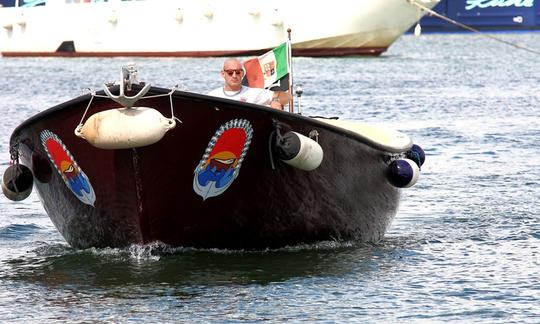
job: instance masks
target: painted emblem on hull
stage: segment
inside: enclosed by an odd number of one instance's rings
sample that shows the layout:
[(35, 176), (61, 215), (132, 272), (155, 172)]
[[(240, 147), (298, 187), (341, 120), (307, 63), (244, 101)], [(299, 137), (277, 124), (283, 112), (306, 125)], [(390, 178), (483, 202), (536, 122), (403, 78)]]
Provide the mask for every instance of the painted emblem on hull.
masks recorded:
[(220, 195), (230, 186), (239, 173), (242, 162), (249, 148), (253, 134), (253, 130), (250, 122), (244, 119), (233, 119), (221, 126), (216, 132), (210, 141), (203, 156), (194, 172), (193, 189), (198, 194), (205, 200), (208, 198)]
[(64, 181), (66, 185), (81, 202), (93, 206), (96, 198), (95, 193), (86, 174), (82, 171), (69, 151), (57, 135), (48, 130), (43, 130), (40, 135), (41, 142), (49, 158)]

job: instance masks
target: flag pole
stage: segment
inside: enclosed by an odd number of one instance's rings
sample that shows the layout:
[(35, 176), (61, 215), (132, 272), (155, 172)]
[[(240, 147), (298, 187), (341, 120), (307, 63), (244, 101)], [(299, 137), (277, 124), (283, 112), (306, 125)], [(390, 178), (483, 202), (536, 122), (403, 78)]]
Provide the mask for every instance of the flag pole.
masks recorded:
[(292, 93), (293, 85), (293, 76), (292, 57), (292, 53), (291, 32), (291, 28), (288, 28), (287, 31), (288, 35), (287, 42), (287, 63), (289, 66), (289, 92), (291, 95), (291, 99), (289, 102), (289, 111), (290, 113), (294, 113), (294, 105)]

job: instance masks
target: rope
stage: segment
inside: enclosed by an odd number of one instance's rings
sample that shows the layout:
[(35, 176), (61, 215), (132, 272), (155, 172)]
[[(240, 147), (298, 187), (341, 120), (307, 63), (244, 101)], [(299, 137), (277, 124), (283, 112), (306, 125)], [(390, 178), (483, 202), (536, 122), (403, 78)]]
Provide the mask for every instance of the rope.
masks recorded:
[(17, 164), (19, 164), (19, 159), (18, 148), (19, 144), (18, 142), (10, 146), (10, 159), (11, 157), (10, 165)]
[(183, 122), (178, 118), (174, 116), (174, 111), (172, 98), (172, 94), (178, 89), (178, 85), (175, 85), (171, 90), (168, 95), (169, 95), (170, 106), (171, 110), (171, 119), (179, 121), (181, 123)]
[(97, 96), (93, 90), (89, 89), (91, 97), (83, 115), (79, 124), (76, 129), (76, 131), (80, 131), (83, 125), (83, 121), (90, 107), (95, 96)]
[(273, 170), (277, 169), (275, 167), (273, 155), (273, 145), (272, 147), (274, 137), (276, 136), (276, 129), (274, 129), (271, 133), (269, 139), (268, 147), (269, 151), (269, 155), (271, 167), (272, 171)]
[(181, 124), (182, 122), (182, 121), (174, 115), (174, 109), (173, 105), (172, 96), (173, 95), (175, 91), (179, 89), (178, 85), (176, 85), (170, 89), (172, 90), (166, 94), (152, 95), (143, 97), (140, 99), (145, 99), (162, 97), (167, 96), (169, 97), (171, 114), (171, 119), (179, 121)]
[[(283, 137), (281, 134), (281, 126), (277, 120), (273, 119), (273, 125), (274, 129), (271, 133), (269, 139), (268, 145), (270, 161), (271, 166), (272, 170), (276, 170), (273, 153), (273, 143), (281, 142), (283, 141)], [(275, 142), (274, 140), (275, 137)]]
[(487, 34), (482, 33), (481, 31), (451, 19), (445, 16), (440, 14), (433, 10), (428, 8), (414, 0), (407, 0), (413, 5), (414, 5), (436, 17), (458, 26), (464, 29), (477, 33), (481, 36), (488, 38), (519, 49), (527, 51), (534, 54), (540, 55), (540, 51), (536, 51), (536, 50), (507, 41), (498, 37)]

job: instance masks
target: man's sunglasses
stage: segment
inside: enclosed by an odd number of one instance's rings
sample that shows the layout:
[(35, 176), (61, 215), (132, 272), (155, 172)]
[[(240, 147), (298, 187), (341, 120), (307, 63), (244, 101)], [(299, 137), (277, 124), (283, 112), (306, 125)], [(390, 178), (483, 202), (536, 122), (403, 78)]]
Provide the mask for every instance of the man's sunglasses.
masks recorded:
[(243, 72), (243, 70), (239, 69), (238, 70), (232, 69), (227, 69), (229, 70), (225, 70), (223, 71), (229, 75), (229, 76), (233, 76), (234, 74), (235, 73), (239, 75), (241, 75)]

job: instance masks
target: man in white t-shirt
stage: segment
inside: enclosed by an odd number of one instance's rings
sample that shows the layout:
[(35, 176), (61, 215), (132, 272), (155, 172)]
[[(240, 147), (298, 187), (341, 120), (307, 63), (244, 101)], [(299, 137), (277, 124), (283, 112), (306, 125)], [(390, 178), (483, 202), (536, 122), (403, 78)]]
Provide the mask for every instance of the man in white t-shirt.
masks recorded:
[(211, 91), (207, 94), (212, 96), (231, 99), (263, 105), (282, 110), (284, 105), (288, 103), (293, 98), (289, 93), (280, 91), (271, 91), (266, 89), (246, 87), (242, 85), (242, 80), (244, 76), (244, 70), (242, 64), (238, 59), (230, 58), (225, 61), (221, 73), (224, 80), (224, 86)]

